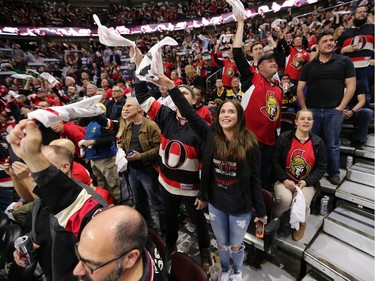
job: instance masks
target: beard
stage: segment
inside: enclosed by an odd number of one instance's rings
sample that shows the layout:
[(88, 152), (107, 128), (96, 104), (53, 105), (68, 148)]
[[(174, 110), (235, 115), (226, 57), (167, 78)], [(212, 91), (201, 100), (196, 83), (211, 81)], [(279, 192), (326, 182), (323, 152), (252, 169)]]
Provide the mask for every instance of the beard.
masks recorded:
[(367, 18), (362, 19), (358, 19), (354, 18), (353, 21), (354, 26), (359, 27), (363, 26), (362, 25), (366, 24), (367, 20)]
[[(101, 280), (96, 280), (99, 281), (116, 281), (124, 272), (125, 271), (122, 265), (122, 262), (119, 262), (114, 270)], [(93, 279), (87, 274), (88, 275), (79, 276), (79, 280), (82, 281), (97, 281)]]

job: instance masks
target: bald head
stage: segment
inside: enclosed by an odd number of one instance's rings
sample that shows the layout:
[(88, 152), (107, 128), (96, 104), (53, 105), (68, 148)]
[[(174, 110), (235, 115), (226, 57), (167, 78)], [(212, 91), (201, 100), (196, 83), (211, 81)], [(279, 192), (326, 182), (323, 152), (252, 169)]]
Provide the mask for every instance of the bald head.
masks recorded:
[(43, 146), (42, 148), (42, 152), (44, 156), (51, 164), (55, 166), (59, 169), (65, 174), (69, 176), (71, 176), (71, 171), (73, 163), (73, 156), (69, 150), (64, 147), (53, 145), (49, 145), (47, 146)]
[(75, 147), (74, 143), (70, 140), (65, 138), (60, 138), (62, 139), (57, 139), (50, 142), (50, 145), (53, 145), (66, 148), (68, 150), (74, 155), (75, 151)]
[[(107, 248), (109, 244), (115, 253), (120, 254), (124, 251), (134, 249), (142, 249), (145, 245), (147, 238), (147, 226), (139, 212), (132, 208), (127, 206), (115, 206), (117, 207), (110, 208), (95, 216), (87, 225), (84, 229), (81, 236), (81, 242), (90, 240), (94, 243), (101, 241), (106, 242)], [(106, 228), (105, 232), (101, 231)]]

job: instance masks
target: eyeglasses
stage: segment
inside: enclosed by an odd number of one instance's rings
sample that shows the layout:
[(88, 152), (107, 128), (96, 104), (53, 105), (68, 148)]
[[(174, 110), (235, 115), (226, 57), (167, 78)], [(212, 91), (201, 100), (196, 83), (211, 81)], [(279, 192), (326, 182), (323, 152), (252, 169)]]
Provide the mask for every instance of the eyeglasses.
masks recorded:
[(82, 258), (79, 253), (78, 250), (78, 243), (76, 243), (74, 247), (75, 251), (75, 253), (79, 261), (82, 262), (83, 265), (88, 268), (91, 274), (91, 276), (94, 272), (95, 271), (117, 260), (123, 257), (128, 254), (131, 250), (127, 251), (120, 255), (110, 260), (99, 265), (95, 267), (89, 266), (87, 263), (88, 261)]

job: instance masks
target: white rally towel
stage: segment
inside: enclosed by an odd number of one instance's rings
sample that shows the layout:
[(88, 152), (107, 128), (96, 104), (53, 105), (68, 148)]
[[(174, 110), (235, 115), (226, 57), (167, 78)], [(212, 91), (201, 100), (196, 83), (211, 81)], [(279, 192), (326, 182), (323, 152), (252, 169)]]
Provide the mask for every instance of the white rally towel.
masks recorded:
[(25, 80), (32, 78), (34, 78), (33, 76), (25, 74), (19, 74), (15, 73), (17, 74), (12, 74), (11, 77), (13, 78)]
[(297, 230), (298, 231), (299, 230), (300, 222), (305, 222), (305, 215), (306, 205), (304, 196), (301, 189), (298, 187), (296, 187), (296, 195), (293, 200), (292, 202), (290, 220), (291, 228), (293, 228)]
[(247, 18), (245, 9), (243, 3), (239, 0), (226, 0), (226, 2), (232, 6), (233, 15), (236, 16), (240, 16), (244, 19), (246, 19)]
[(62, 121), (68, 121), (72, 117), (89, 117), (96, 116), (105, 112), (106, 111), (97, 104), (102, 100), (102, 95), (96, 95), (92, 97), (72, 104), (61, 106), (57, 106), (39, 109), (28, 113), (28, 119), (35, 119), (42, 123), (46, 127), (50, 127), (55, 125)]
[[(152, 82), (158, 80), (158, 74), (164, 74), (163, 64), (162, 57), (162, 47), (167, 45), (174, 46), (178, 45), (177, 41), (172, 38), (167, 36), (153, 46), (147, 53), (143, 58), (136, 72), (137, 77), (143, 81), (147, 81)], [(143, 73), (146, 69), (148, 73)], [(146, 68), (150, 67), (150, 69)]]
[[(136, 46), (135, 42), (125, 38), (118, 34), (113, 30), (111, 30), (105, 26), (102, 25), (100, 21), (98, 16), (95, 13), (93, 16), (95, 22), (98, 26), (98, 30), (99, 40), (101, 44), (112, 47), (122, 46), (126, 46), (136, 48)], [(134, 56), (131, 59), (132, 63), (134, 61), (136, 52), (134, 52)]]
[(55, 86), (59, 83), (57, 79), (53, 76), (47, 72), (44, 72), (40, 74), (40, 78), (41, 77), (47, 80), (49, 83), (50, 84), (54, 87)]
[(287, 20), (285, 19), (275, 19), (271, 24), (271, 28), (276, 28), (274, 27), (279, 26), (287, 22)]
[(128, 160), (127, 161), (126, 156), (124, 150), (122, 148), (118, 148), (116, 155), (115, 164), (116, 162), (117, 168), (117, 172), (119, 173), (123, 172), (127, 170)]

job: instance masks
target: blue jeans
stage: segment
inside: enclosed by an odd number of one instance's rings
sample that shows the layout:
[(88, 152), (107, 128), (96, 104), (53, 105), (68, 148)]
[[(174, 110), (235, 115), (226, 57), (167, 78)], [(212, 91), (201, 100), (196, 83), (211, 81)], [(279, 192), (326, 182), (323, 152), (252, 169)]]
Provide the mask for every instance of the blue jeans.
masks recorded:
[(367, 108), (360, 108), (354, 115), (351, 119), (353, 119), (353, 123), (355, 127), (352, 137), (353, 140), (356, 140), (364, 142), (367, 141), (368, 133), (368, 129), (373, 117), (373, 112), (371, 109)]
[(366, 106), (368, 106), (372, 99), (372, 93), (370, 92), (370, 88), (374, 81), (374, 66), (370, 65), (369, 66), (362, 68), (356, 68), (355, 70), (357, 79), (363, 83), (365, 87), (366, 91)]
[(312, 132), (315, 134), (320, 136), (324, 141), (326, 146), (327, 152), (327, 172), (329, 176), (339, 176), (340, 174), (339, 167), (340, 169), (340, 135), (342, 127), (343, 119), (343, 111), (337, 110), (334, 108), (309, 108), (313, 113), (314, 120), (313, 125)]
[(152, 206), (157, 212), (159, 217), (160, 229), (163, 234), (166, 230), (165, 222), (164, 207), (161, 192), (158, 180), (158, 175), (156, 170), (151, 166), (149, 166), (143, 169), (135, 169), (129, 166), (128, 171), (129, 183), (132, 189), (135, 203), (136, 210), (140, 212), (144, 218), (148, 226), (152, 227), (154, 224), (153, 219), (151, 213), (150, 205), (149, 200)]
[[(230, 268), (229, 260), (230, 252), (232, 253), (233, 264), (234, 268), (234, 273), (238, 273), (242, 271), (242, 268), (244, 256), (244, 245), (243, 240), (251, 219), (251, 213), (247, 213), (238, 215), (230, 215), (223, 212), (215, 208), (213, 205), (209, 204), (208, 208), (211, 221), (211, 225), (218, 243), (218, 250), (220, 258), (221, 264), (223, 272), (228, 272)], [(234, 251), (230, 248), (233, 246), (241, 247), (238, 251)]]

